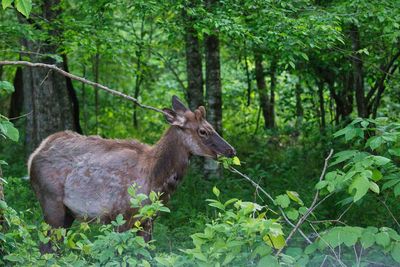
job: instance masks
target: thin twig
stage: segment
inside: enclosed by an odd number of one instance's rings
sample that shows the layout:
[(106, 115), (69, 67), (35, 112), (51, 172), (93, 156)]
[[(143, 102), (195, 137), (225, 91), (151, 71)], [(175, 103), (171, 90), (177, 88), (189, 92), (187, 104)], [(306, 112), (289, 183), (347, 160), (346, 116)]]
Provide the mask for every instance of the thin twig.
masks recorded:
[[(339, 254), (336, 253), (334, 248), (321, 236), (312, 224), (309, 224), (310, 226), (316, 234), (320, 240), (321, 240), (328, 246), (335, 258), (341, 266), (347, 266), (341, 261), (340, 256), (340, 251)], [(339, 248), (340, 250), (340, 247)]]
[[(307, 211), (299, 220), (286, 239), (286, 244), (287, 244), (296, 232), (304, 222), (317, 206), (327, 199), (327, 198), (331, 196), (331, 194), (328, 195), (323, 199), (319, 202), (317, 202), (317, 201), (319, 197), (319, 190), (317, 190), (314, 197), (309, 209)], [(319, 181), (322, 181), (325, 175), (328, 165), (328, 163), (333, 153), (333, 149), (331, 149), (329, 154), (325, 160), (324, 167), (320, 176)], [(282, 252), (283, 248), (280, 248), (276, 254), (277, 257), (281, 252)]]
[(98, 88), (111, 94), (128, 100), (132, 102), (142, 108), (151, 110), (167, 115), (163, 110), (150, 106), (142, 104), (135, 98), (103, 85), (72, 74), (63, 70), (55, 65), (40, 63), (34, 63), (26, 61), (0, 61), (0, 66), (6, 65), (23, 66), (45, 68), (53, 70), (59, 73), (64, 76), (69, 78), (92, 86)]
[(380, 199), (379, 199), (380, 201), (385, 207), (388, 211), (390, 215), (395, 222), (399, 228), (400, 230), (400, 224), (389, 208), (386, 203), (386, 202)]

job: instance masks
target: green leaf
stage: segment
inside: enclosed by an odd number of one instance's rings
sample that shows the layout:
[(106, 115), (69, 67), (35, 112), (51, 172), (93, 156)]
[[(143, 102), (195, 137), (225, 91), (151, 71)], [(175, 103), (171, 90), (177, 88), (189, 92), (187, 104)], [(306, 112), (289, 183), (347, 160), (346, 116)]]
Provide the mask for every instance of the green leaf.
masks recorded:
[(223, 211), (225, 210), (225, 207), (222, 203), (218, 202), (212, 202), (214, 203), (209, 203), (209, 206), (211, 206), (219, 209)]
[(389, 245), (390, 243), (390, 238), (388, 233), (386, 232), (381, 232), (377, 234), (376, 235), (376, 242), (377, 244), (382, 246), (385, 247)]
[(14, 0), (2, 0), (2, 5), (3, 9), (7, 9), (5, 8), (10, 7)]
[(289, 198), (298, 203), (298, 204), (303, 206), (304, 205), (303, 201), (299, 198), (299, 194), (297, 192), (293, 191), (286, 191), (286, 193), (289, 197)]
[(391, 255), (396, 262), (400, 263), (400, 242), (396, 242), (393, 246), (393, 247), (391, 251)]
[(370, 185), (369, 189), (375, 193), (378, 194), (380, 193), (380, 189), (378, 185), (374, 182), (370, 181)]
[(381, 166), (386, 164), (390, 162), (391, 160), (385, 157), (379, 156), (375, 156), (373, 157), (375, 162), (378, 166)]
[(10, 121), (4, 120), (5, 121), (0, 121), (0, 133), (4, 134), (7, 137), (16, 142), (19, 140), (19, 133), (18, 131), (13, 125)]
[(15, 5), (16, 9), (26, 17), (28, 18), (32, 8), (32, 4), (31, 0), (15, 0)]
[(215, 185), (212, 190), (215, 196), (218, 198), (220, 194), (220, 191)]
[(264, 266), (273, 267), (278, 267), (280, 266), (278, 261), (275, 257), (271, 255), (267, 255), (267, 256), (261, 258), (257, 266), (258, 267), (266, 267)]
[[(14, 91), (14, 87), (10, 82), (6, 81), (0, 81), (0, 90), (4, 90), (7, 93), (13, 93)], [(3, 2), (4, 4), (4, 1)]]
[(282, 207), (283, 208), (287, 208), (289, 206), (290, 202), (290, 200), (288, 196), (286, 195), (280, 195), (276, 197), (275, 201), (276, 205), (278, 205)]
[(359, 200), (367, 193), (370, 186), (370, 182), (366, 177), (359, 175), (357, 175), (353, 182), (349, 187), (349, 193), (352, 193), (354, 189), (356, 192), (354, 196), (354, 202), (358, 201)]
[(361, 230), (360, 232), (359, 228), (353, 227), (344, 227), (340, 235), (341, 239), (345, 245), (349, 247), (354, 245), (357, 241), (360, 236)]
[(398, 183), (394, 188), (394, 194), (396, 197), (400, 195), (400, 183)]
[(290, 209), (289, 211), (285, 212), (288, 218), (293, 221), (297, 220), (299, 216), (299, 212), (295, 209)]
[(382, 174), (379, 170), (375, 169), (373, 169), (372, 172), (372, 178), (371, 176), (372, 180), (374, 180), (376, 182), (382, 179), (383, 175)]
[(389, 153), (394, 156), (400, 157), (400, 148), (392, 148), (394, 149), (389, 149)]
[(233, 166), (234, 165), (241, 165), (240, 159), (236, 156), (232, 159)]
[(284, 247), (286, 243), (285, 242), (285, 237), (284, 239), (283, 235), (276, 235), (276, 236), (272, 234), (267, 234), (269, 235), (264, 236), (264, 238), (263, 238), (266, 243), (272, 247), (273, 247), (276, 249), (280, 249)]
[(366, 249), (372, 246), (375, 242), (375, 236), (372, 232), (368, 231), (364, 231), (360, 239), (361, 244), (364, 249)]

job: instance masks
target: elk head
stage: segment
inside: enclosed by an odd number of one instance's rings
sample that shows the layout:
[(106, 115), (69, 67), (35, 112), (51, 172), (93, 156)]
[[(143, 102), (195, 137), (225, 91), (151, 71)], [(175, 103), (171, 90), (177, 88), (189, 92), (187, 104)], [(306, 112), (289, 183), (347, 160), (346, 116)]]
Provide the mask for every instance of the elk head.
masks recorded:
[(166, 119), (173, 127), (177, 127), (179, 134), (182, 139), (184, 144), (191, 154), (196, 155), (214, 158), (215, 159), (219, 155), (228, 157), (232, 157), (236, 155), (235, 149), (226, 141), (221, 137), (206, 119), (206, 113), (205, 108), (201, 106), (193, 112), (189, 109), (174, 95), (172, 98), (172, 105), (173, 109), (165, 108), (163, 109)]

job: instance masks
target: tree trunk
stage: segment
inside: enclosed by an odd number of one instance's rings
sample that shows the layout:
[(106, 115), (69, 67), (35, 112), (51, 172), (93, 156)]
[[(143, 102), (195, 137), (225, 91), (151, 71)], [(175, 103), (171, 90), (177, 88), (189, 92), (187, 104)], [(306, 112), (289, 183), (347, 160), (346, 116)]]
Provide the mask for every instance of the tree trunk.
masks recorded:
[[(213, 126), (218, 133), (222, 136), (222, 96), (221, 77), (219, 37), (215, 34), (205, 36), (205, 53), (206, 75), (206, 99), (208, 104), (207, 115), (207, 119)], [(216, 162), (206, 158), (204, 168), (206, 177), (215, 177), (220, 178), (222, 175), (221, 170)], [(207, 8), (212, 9), (217, 2), (214, 0), (206, 0)]]
[(296, 109), (296, 122), (295, 126), (297, 130), (299, 130), (301, 129), (304, 116), (304, 110), (302, 105), (301, 96), (302, 90), (300, 81), (298, 81), (297, 85), (296, 83), (295, 91)]
[(255, 52), (255, 76), (257, 85), (258, 93), (259, 91), (260, 107), (261, 107), (264, 119), (265, 128), (270, 129), (272, 129), (274, 126), (273, 114), (271, 114), (273, 108), (271, 108), (271, 103), (268, 95), (266, 86), (264, 69), (263, 64), (263, 59), (262, 55), (258, 52)]
[[(76, 131), (77, 132), (81, 134), (83, 133), (80, 123), (80, 114), (79, 101), (76, 93), (74, 89), (73, 84), (71, 79), (67, 77), (65, 77), (66, 81), (66, 85), (73, 109), (73, 116), (74, 127)], [(69, 72), (67, 55), (63, 54), (62, 56), (63, 60), (63, 67), (65, 71)]]
[(353, 79), (356, 97), (358, 116), (364, 118), (368, 116), (366, 101), (365, 102), (364, 86), (363, 65), (361, 55), (357, 52), (361, 49), (360, 40), (359, 30), (356, 25), (352, 24), (350, 27), (350, 35), (352, 43), (352, 54), (351, 58), (353, 71)]
[[(95, 124), (96, 134), (98, 134), (99, 130), (99, 123), (98, 119), (99, 113), (99, 90), (96, 86), (96, 88), (94, 88), (95, 92), (95, 96), (94, 100), (95, 104)], [(96, 53), (94, 58), (93, 67), (94, 77), (95, 83), (99, 83), (99, 72), (100, 56), (97, 48)]]
[[(202, 67), (202, 59), (199, 39), (198, 34), (194, 27), (195, 18), (191, 16), (187, 15), (186, 10), (183, 11), (183, 16), (185, 20), (185, 37), (186, 59), (187, 81), (188, 82), (187, 91), (188, 100), (190, 109), (193, 110), (199, 106), (204, 104), (203, 80)], [(194, 5), (193, 1), (190, 5)]]
[[(76, 126), (74, 120), (74, 109), (70, 95), (67, 86), (66, 78), (60, 74), (50, 70), (41, 68), (22, 68), (23, 108), (24, 112), (28, 114), (26, 126), (26, 150), (29, 154), (38, 146), (43, 139), (53, 133), (67, 129), (76, 130)], [(27, 51), (34, 51), (42, 54), (56, 54), (57, 50), (57, 46), (52, 44), (47, 41), (39, 44), (33, 41), (24, 39), (22, 43), (25, 47)], [(38, 14), (52, 25), (57, 25), (50, 22), (55, 20), (60, 13), (60, 9), (53, 8), (59, 5), (59, 0), (45, 0), (42, 9), (42, 14)], [(39, 56), (35, 54), (30, 54), (30, 60), (33, 62), (39, 62), (58, 65), (61, 69), (63, 66), (59, 64), (52, 58), (44, 56)], [(55, 36), (59, 34), (57, 29), (51, 29), (48, 34)]]
[(324, 94), (323, 90), (324, 88), (324, 84), (322, 81), (318, 81), (317, 83), (318, 89), (319, 104), (320, 120), (320, 125), (321, 129), (325, 129), (326, 125), (325, 118), (325, 111)]
[(270, 117), (271, 123), (270, 121), (271, 128), (275, 128), (276, 125), (275, 120), (275, 91), (277, 82), (276, 81), (277, 59), (274, 55), (271, 62), (270, 73), (270, 80), (271, 78), (270, 87), (270, 109), (271, 119)]
[(23, 96), (23, 87), (22, 68), (18, 67), (16, 71), (13, 83), (15, 89), (11, 96), (10, 108), (9, 111), (9, 118), (15, 118), (21, 115), (22, 114), (23, 102), (24, 101)]

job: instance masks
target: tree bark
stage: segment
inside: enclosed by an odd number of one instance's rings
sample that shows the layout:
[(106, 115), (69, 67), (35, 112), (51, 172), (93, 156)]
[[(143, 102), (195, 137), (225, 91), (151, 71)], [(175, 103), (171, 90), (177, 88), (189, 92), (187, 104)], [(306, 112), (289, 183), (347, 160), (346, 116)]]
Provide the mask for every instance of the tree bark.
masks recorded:
[(16, 71), (13, 83), (14, 87), (14, 91), (11, 96), (11, 99), (9, 113), (9, 118), (15, 118), (21, 115), (22, 114), (24, 98), (23, 100), (23, 87), (22, 68), (18, 67)]
[(275, 92), (277, 81), (276, 75), (277, 65), (278, 62), (276, 57), (274, 55), (271, 62), (270, 73), (270, 81), (271, 79), (270, 86), (270, 112), (271, 116), (270, 120), (271, 120), (270, 124), (272, 128), (275, 128), (276, 125), (275, 120)]
[[(205, 50), (206, 84), (206, 99), (208, 104), (207, 115), (207, 119), (213, 126), (218, 133), (222, 136), (222, 93), (221, 78), (220, 55), (219, 39), (216, 33), (205, 36)], [(206, 158), (204, 166), (205, 177), (212, 177), (221, 178), (222, 174), (221, 170), (216, 162)], [(206, 0), (207, 9), (212, 10), (218, 1), (213, 0)]]
[[(203, 78), (202, 69), (202, 59), (199, 39), (198, 34), (194, 27), (195, 19), (191, 16), (187, 15), (186, 10), (183, 10), (183, 17), (185, 20), (185, 39), (186, 59), (187, 81), (188, 84), (187, 89), (187, 93), (189, 106), (191, 110), (195, 109), (199, 106), (204, 104)], [(194, 4), (194, 0), (188, 5), (193, 6)]]
[(260, 102), (260, 106), (262, 110), (264, 121), (265, 128), (270, 129), (274, 128), (274, 126), (273, 114), (270, 113), (274, 110), (271, 108), (271, 104), (268, 93), (267, 92), (267, 88), (265, 80), (265, 76), (263, 64), (263, 59), (262, 55), (258, 52), (255, 52), (255, 75)]
[(302, 90), (300, 81), (299, 80), (296, 84), (295, 91), (296, 109), (296, 122), (295, 126), (297, 130), (300, 130), (302, 126), (304, 115), (304, 110), (302, 105), (301, 96)]
[(319, 103), (320, 121), (320, 125), (321, 129), (325, 129), (326, 125), (325, 118), (325, 111), (324, 94), (323, 90), (324, 88), (324, 84), (322, 81), (318, 81), (317, 83), (318, 91)]
[(354, 23), (350, 27), (350, 34), (352, 45), (352, 54), (351, 58), (353, 71), (353, 80), (355, 91), (357, 107), (358, 116), (364, 118), (368, 117), (367, 107), (366, 102), (364, 91), (364, 81), (363, 68), (363, 64), (361, 56), (358, 52), (361, 48), (360, 40), (360, 36), (358, 27)]
[[(26, 125), (26, 150), (29, 154), (38, 146), (43, 139), (53, 133), (67, 129), (76, 130), (76, 126), (74, 120), (74, 109), (71, 98), (69, 94), (65, 77), (51, 70), (40, 68), (22, 68), (23, 107), (24, 113), (28, 113)], [(27, 51), (34, 51), (43, 54), (57, 54), (57, 46), (51, 43), (47, 40), (41, 43), (36, 42), (31, 40), (23, 39), (22, 43), (25, 47)], [(59, 0), (47, 0), (43, 3), (41, 16), (51, 25), (56, 25), (52, 22), (60, 15), (59, 3)], [(45, 56), (39, 56), (35, 54), (29, 54), (31, 62), (39, 62), (61, 66), (52, 58)], [(49, 30), (49, 35), (56, 36), (60, 33), (56, 29)]]

